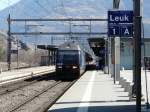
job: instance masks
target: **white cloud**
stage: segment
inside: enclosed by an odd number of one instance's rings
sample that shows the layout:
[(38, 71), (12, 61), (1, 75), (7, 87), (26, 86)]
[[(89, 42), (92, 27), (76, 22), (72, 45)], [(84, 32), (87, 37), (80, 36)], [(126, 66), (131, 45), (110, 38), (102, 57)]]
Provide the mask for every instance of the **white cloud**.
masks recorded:
[(150, 19), (144, 19), (143, 22), (145, 24), (150, 24)]
[(8, 7), (9, 7), (14, 4), (20, 1), (21, 0), (0, 0), (0, 10), (2, 10)]

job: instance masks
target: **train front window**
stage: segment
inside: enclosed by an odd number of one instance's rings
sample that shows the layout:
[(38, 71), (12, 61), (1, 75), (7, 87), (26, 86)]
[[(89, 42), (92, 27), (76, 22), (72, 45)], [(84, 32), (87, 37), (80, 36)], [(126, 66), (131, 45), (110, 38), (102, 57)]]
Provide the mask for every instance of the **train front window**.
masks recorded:
[(78, 63), (79, 56), (78, 55), (78, 51), (59, 51), (58, 54), (58, 62), (56, 63), (70, 64), (78, 64), (79, 62)]

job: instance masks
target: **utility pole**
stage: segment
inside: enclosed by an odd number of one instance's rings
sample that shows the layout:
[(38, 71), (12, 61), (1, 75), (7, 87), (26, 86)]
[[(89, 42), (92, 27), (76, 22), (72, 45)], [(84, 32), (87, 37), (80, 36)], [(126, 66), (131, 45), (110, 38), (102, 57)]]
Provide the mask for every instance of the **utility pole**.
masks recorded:
[(8, 22), (8, 30), (7, 34), (8, 34), (7, 47), (7, 58), (8, 70), (11, 70), (11, 26), (10, 13), (7, 20)]
[(134, 52), (135, 50), (134, 54), (135, 58), (134, 56), (134, 66), (135, 64), (134, 71), (135, 74), (134, 75), (135, 80), (134, 81), (136, 82), (134, 82), (136, 90), (136, 110), (137, 112), (141, 112), (141, 20), (142, 18), (140, 14), (140, 0), (134, 0), (134, 48), (135, 48)]
[(17, 69), (19, 69), (19, 47), (18, 49), (19, 45), (19, 40), (17, 38)]

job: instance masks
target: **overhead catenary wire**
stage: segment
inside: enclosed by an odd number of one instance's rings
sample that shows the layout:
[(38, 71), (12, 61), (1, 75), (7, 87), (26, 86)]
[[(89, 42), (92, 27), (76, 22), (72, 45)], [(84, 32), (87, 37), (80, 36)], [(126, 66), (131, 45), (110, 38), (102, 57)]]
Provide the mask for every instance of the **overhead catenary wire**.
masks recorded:
[[(63, 16), (70, 19), (70, 16), (69, 18), (65, 7), (64, 4), (63, 0), (60, 1), (60, 0), (55, 1), (57, 2), (58, 5), (60, 2), (60, 6), (59, 4), (58, 9), (62, 12)], [(72, 39), (72, 32), (71, 34), (72, 30), (72, 23), (73, 25), (72, 21), (64, 21), (63, 23), (65, 24), (63, 25), (68, 24), (69, 26), (69, 33), (70, 31), (69, 39), (73, 40)], [(65, 38), (64, 36), (64, 40), (65, 42)]]
[[(88, 44), (90, 43), (87, 43), (87, 39), (83, 39), (85, 40), (81, 41), (81, 38), (75, 38), (77, 37), (73, 38), (72, 31), (72, 25), (73, 25), (72, 21), (69, 21), (69, 26), (70, 38), (71, 40), (75, 40), (80, 42), (84, 45), (84, 47), (88, 48), (90, 46)], [(66, 8), (65, 8), (63, 0), (61, 1), (61, 5), (64, 16), (69, 17), (67, 13)], [(91, 33), (91, 21), (90, 22), (90, 26), (89, 30), (90, 30), (89, 32)], [(87, 22), (83, 21), (81, 22), (84, 24)], [(89, 37), (91, 36), (90, 34)], [(77, 26), (78, 26), (78, 25), (77, 24)], [(80, 25), (79, 24), (79, 26), (80, 26)], [(81, 24), (81, 26), (82, 26), (82, 25)], [(84, 26), (84, 25), (83, 24), (83, 26)], [(85, 43), (86, 43), (86, 44), (85, 45)]]
[[(61, 4), (61, 8), (59, 8), (60, 11), (63, 11), (63, 13), (62, 14), (64, 14), (64, 16), (68, 17), (68, 15), (65, 8), (64, 3), (63, 3), (63, 0)], [(47, 9), (47, 7), (44, 7), (43, 3), (40, 2), (39, 0), (38, 3), (40, 3), (40, 5), (36, 3), (37, 5), (40, 6), (43, 10), (46, 11), (46, 13), (48, 13), (49, 14), (49, 10)], [(73, 22), (71, 20), (66, 22)], [(47, 0), (48, 1), (48, 0)], [(35, 1), (34, 2), (35, 2)], [(60, 3), (60, 2), (59, 2)], [(49, 8), (49, 7), (48, 7)], [(46, 10), (45, 9), (46, 9)], [(63, 9), (63, 10), (62, 10)], [(47, 11), (46, 10), (47, 10)], [(84, 23), (84, 22), (83, 23)], [(85, 40), (84, 41), (85, 41)]]
[[(40, 0), (36, 0), (35, 3), (42, 8), (45, 12), (45, 13), (50, 14), (51, 12), (38, 1)], [(60, 7), (57, 9), (61, 9), (59, 10), (64, 12), (63, 15), (66, 16), (67, 16), (67, 14), (65, 10), (63, 2), (60, 2), (56, 1), (56, 4), (61, 3), (61, 6), (57, 6)], [(52, 7), (54, 8), (50, 8), (56, 13), (59, 13), (55, 10), (53, 10), (58, 8), (56, 8)], [(46, 0), (47, 4), (51, 3), (49, 1), (49, 0)], [(70, 22), (64, 22), (62, 23), (67, 23), (68, 24)]]

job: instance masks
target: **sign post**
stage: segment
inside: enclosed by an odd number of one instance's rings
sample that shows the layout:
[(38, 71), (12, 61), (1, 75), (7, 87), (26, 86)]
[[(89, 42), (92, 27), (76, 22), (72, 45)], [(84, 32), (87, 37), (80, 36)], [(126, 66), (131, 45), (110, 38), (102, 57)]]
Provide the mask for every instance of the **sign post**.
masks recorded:
[(112, 54), (115, 55), (112, 57), (116, 57), (114, 59), (114, 70), (113, 68), (114, 83), (116, 83), (116, 79), (118, 82), (120, 78), (120, 38), (118, 37), (132, 37), (133, 35), (133, 11), (129, 10), (112, 10), (108, 11), (108, 37), (115, 37), (114, 42), (116, 44), (112, 44), (114, 45), (112, 50), (113, 50)]

